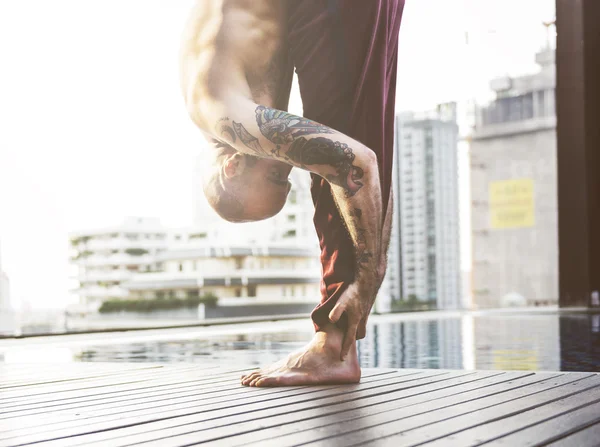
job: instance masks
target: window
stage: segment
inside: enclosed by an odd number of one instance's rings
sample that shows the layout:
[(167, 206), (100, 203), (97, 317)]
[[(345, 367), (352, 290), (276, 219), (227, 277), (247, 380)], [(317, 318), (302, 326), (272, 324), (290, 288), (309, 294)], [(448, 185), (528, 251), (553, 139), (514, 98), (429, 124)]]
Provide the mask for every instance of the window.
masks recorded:
[(289, 195), (288, 198), (289, 203), (294, 204), (298, 203), (297, 202), (297, 191), (295, 190), (291, 190)]
[(257, 289), (256, 285), (248, 285), (247, 288), (248, 293), (248, 297), (256, 297), (256, 289)]

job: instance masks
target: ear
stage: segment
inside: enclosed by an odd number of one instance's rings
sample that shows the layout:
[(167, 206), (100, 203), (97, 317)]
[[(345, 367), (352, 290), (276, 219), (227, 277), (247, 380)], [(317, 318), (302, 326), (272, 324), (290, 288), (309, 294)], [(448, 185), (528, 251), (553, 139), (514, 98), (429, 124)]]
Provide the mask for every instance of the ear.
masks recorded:
[(224, 161), (223, 166), (223, 171), (226, 178), (230, 179), (242, 174), (244, 170), (245, 166), (245, 159), (243, 155), (238, 153), (230, 154)]

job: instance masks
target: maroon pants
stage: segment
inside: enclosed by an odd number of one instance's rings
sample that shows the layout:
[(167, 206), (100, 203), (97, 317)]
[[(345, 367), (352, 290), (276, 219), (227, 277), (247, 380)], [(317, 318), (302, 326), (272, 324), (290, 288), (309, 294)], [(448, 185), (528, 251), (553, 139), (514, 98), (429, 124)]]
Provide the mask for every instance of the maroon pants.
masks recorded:
[[(398, 35), (405, 0), (288, 0), (288, 38), (290, 54), (298, 76), (305, 117), (329, 126), (363, 143), (377, 154), (382, 191), (383, 209), (385, 213), (391, 189)], [(345, 289), (354, 279), (354, 246), (335, 204), (328, 182), (313, 174), (311, 191), (315, 207), (314, 223), (320, 243), (323, 278), (321, 285), (322, 300), (311, 315), (317, 331), (328, 322), (328, 315)], [(340, 323), (344, 328), (346, 323), (344, 315)]]

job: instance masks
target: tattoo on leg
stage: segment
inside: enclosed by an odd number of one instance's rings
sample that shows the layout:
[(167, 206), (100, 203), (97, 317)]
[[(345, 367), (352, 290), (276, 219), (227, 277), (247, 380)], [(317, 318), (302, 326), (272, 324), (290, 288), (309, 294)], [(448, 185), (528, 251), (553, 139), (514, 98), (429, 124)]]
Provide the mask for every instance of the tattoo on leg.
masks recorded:
[(299, 137), (293, 142), (288, 150), (285, 158), (290, 160), (302, 166), (319, 164), (332, 166), (336, 169), (337, 175), (331, 175), (326, 178), (329, 182), (342, 187), (344, 189), (346, 197), (352, 197), (362, 188), (363, 184), (360, 180), (364, 175), (364, 171), (359, 167), (352, 165), (355, 157), (352, 151), (345, 143), (335, 142), (330, 139), (322, 137), (318, 137), (307, 140), (305, 137)]
[(355, 220), (358, 233), (356, 239), (356, 251), (355, 255), (356, 267), (357, 272), (361, 270), (365, 264), (369, 263), (370, 259), (372, 258), (372, 254), (367, 251), (366, 230), (360, 227), (362, 214), (362, 209), (355, 208), (354, 210), (350, 212), (350, 217)]

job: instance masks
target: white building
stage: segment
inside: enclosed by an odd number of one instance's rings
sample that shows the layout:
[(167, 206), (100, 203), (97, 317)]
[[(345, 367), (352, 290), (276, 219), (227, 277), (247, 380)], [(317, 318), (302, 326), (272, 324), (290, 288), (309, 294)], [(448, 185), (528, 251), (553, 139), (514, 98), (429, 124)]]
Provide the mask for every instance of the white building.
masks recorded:
[(208, 293), (216, 295), (220, 306), (237, 305), (301, 303), (316, 305), (319, 299), (320, 267), (318, 253), (315, 249), (304, 248), (297, 245), (276, 244), (264, 245), (255, 244), (231, 245), (224, 241), (181, 240), (173, 244), (170, 250), (156, 256), (161, 266), (161, 272), (138, 274), (122, 286), (130, 291), (130, 297), (139, 299), (199, 297)]
[(69, 235), (73, 252), (70, 262), (78, 268), (78, 274), (76, 278), (80, 286), (73, 292), (80, 296), (80, 304), (90, 309), (97, 309), (103, 301), (110, 298), (126, 298), (130, 294), (127, 290), (121, 287), (122, 282), (131, 280), (137, 273), (157, 271), (159, 268), (157, 256), (167, 249), (169, 237), (182, 238), (177, 234), (171, 234), (156, 218), (127, 218), (121, 225), (95, 230), (74, 232)]
[(395, 146), (394, 192), (395, 196), (394, 223), (390, 248), (386, 288), (394, 300), (415, 299), (436, 304), (439, 309), (458, 309), (461, 302), (459, 232), (457, 145), (458, 135), (455, 103), (438, 107), (437, 111), (424, 114), (407, 113), (397, 116)]

